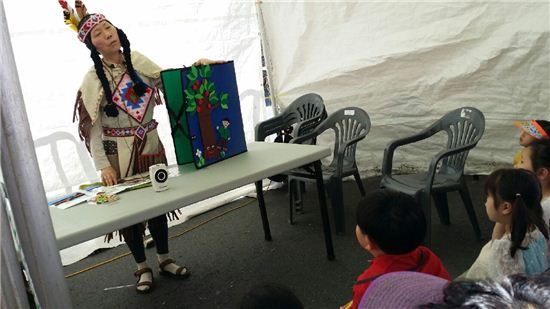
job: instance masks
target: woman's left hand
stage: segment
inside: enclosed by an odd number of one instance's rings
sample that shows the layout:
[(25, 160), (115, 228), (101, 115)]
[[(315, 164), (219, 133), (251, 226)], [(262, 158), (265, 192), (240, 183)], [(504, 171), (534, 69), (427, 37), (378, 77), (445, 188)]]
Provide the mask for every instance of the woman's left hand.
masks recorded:
[(201, 65), (220, 64), (225, 63), (228, 61), (222, 60), (213, 60), (205, 58), (202, 58), (198, 60), (192, 65), (196, 66)]

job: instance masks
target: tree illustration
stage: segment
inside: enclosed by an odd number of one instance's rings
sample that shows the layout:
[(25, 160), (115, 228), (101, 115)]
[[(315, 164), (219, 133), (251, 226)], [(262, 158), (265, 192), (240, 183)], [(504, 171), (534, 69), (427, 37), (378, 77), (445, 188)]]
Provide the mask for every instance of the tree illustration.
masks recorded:
[(223, 109), (228, 109), (228, 93), (217, 93), (215, 83), (209, 80), (212, 74), (210, 65), (198, 66), (192, 66), (190, 72), (186, 77), (189, 82), (185, 90), (184, 90), (188, 105), (186, 111), (193, 116), (197, 113), (201, 132), (201, 137), (204, 149), (204, 158), (209, 159), (219, 156), (219, 150), (216, 146), (216, 138), (214, 126), (212, 125), (211, 114), (213, 110), (219, 107)]

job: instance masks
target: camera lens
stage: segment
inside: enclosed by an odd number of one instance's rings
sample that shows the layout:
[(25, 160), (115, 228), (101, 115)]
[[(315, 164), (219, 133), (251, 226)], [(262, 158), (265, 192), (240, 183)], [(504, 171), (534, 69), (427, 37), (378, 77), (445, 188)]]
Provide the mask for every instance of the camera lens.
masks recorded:
[(154, 175), (155, 179), (158, 183), (162, 183), (166, 181), (168, 177), (168, 175), (167, 171), (163, 169), (160, 169), (156, 171)]

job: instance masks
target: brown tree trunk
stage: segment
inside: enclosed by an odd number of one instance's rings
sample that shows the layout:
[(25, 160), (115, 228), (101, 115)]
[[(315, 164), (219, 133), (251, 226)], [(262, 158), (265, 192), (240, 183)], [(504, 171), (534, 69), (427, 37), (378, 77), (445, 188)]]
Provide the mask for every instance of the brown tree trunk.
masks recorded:
[(198, 114), (201, 133), (201, 138), (203, 143), (205, 159), (211, 159), (217, 157), (219, 154), (219, 150), (216, 146), (216, 140), (213, 126), (211, 120), (211, 109), (205, 108)]

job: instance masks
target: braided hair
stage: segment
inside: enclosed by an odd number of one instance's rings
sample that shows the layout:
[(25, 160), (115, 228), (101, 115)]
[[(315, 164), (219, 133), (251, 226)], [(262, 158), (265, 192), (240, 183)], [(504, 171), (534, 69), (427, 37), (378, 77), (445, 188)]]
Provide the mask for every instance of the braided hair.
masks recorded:
[(130, 43), (125, 33), (121, 29), (117, 28), (119, 39), (123, 48), (123, 54), (128, 72), (131, 78), (134, 83), (134, 90), (140, 97), (145, 93), (147, 89), (147, 85), (143, 81), (136, 72), (133, 66), (131, 59), (131, 54)]
[[(119, 112), (116, 105), (113, 102), (113, 95), (103, 67), (103, 63), (100, 57), (100, 54), (92, 42), (91, 35), (88, 35), (84, 42), (91, 53), (90, 55), (94, 63), (95, 70), (104, 91), (107, 103), (104, 109), (104, 111), (108, 117), (117, 117)], [(127, 70), (134, 84), (134, 90), (138, 96), (142, 96), (147, 91), (147, 86), (139, 76), (133, 66), (131, 59), (131, 54), (130, 43), (124, 32), (120, 29), (115, 27), (123, 50), (123, 55)], [(79, 28), (89, 19), (91, 15), (86, 15), (81, 20), (78, 27)]]

